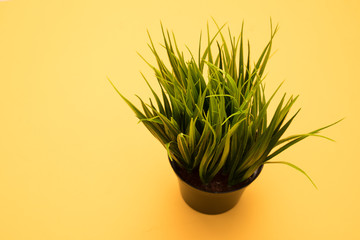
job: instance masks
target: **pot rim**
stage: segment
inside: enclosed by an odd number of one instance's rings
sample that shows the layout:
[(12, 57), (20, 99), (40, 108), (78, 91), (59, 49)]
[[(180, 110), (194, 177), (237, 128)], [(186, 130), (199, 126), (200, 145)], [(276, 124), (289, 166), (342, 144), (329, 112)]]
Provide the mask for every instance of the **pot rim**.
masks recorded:
[(255, 171), (249, 178), (237, 184), (239, 187), (235, 189), (227, 191), (221, 192), (216, 192), (208, 191), (201, 189), (198, 188), (185, 181), (176, 171), (173, 164), (177, 164), (173, 161), (172, 161), (169, 159), (170, 164), (177, 177), (184, 183), (192, 188), (196, 189), (196, 190), (208, 193), (220, 194), (224, 194), (228, 193), (235, 192), (244, 188), (251, 184), (260, 174), (263, 168), (264, 164), (263, 164), (258, 168)]

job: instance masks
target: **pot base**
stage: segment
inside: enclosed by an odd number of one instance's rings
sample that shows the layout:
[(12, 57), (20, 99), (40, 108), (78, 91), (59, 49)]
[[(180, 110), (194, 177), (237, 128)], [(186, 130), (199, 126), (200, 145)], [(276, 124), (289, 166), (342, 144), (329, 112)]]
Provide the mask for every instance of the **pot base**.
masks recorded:
[(218, 214), (223, 213), (233, 208), (238, 202), (242, 194), (247, 186), (257, 178), (263, 168), (263, 164), (258, 168), (250, 178), (239, 184), (238, 188), (230, 191), (222, 192), (214, 192), (202, 190), (195, 187), (186, 182), (177, 172), (177, 167), (174, 162), (169, 161), (172, 167), (178, 178), (180, 190), (182, 197), (187, 204), (192, 208), (197, 211), (206, 214)]
[(184, 200), (189, 206), (195, 210), (205, 214), (219, 214), (227, 211), (231, 209), (236, 205), (240, 198), (240, 197), (245, 189), (243, 188), (236, 191), (229, 192), (225, 193), (213, 193), (200, 190), (194, 188), (183, 181), (179, 178), (179, 183), (181, 195)]

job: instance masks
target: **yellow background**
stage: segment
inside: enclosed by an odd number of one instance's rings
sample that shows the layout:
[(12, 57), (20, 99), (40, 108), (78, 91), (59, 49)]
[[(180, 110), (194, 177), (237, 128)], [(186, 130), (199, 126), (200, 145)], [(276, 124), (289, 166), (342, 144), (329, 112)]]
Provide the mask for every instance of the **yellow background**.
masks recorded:
[[(356, 0), (254, 1), (207, 1), (185, 0), (181, 1), (49, 0), (0, 0), (0, 240), (166, 239), (360, 239), (359, 220), (360, 211), (359, 106), (360, 5)], [(336, 143), (318, 138), (310, 138), (281, 154), (277, 159), (294, 163), (305, 169), (320, 188), (316, 191), (302, 174), (284, 165), (267, 165), (259, 177), (245, 192), (239, 204), (232, 210), (222, 215), (210, 216), (195, 212), (184, 203), (179, 192), (177, 180), (168, 163), (165, 150), (137, 120), (131, 111), (110, 86), (106, 79), (108, 75), (122, 92), (134, 101), (134, 93), (146, 98), (150, 93), (140, 75), (140, 70), (155, 84), (152, 72), (138, 56), (137, 51), (154, 63), (147, 45), (147, 28), (157, 44), (161, 41), (160, 21), (176, 34), (181, 49), (186, 44), (195, 51), (200, 30), (205, 31), (207, 20), (214, 31), (211, 16), (221, 23), (228, 22), (233, 33), (239, 33), (241, 22), (245, 20), (245, 35), (252, 43), (254, 60), (269, 38), (269, 17), (281, 26), (274, 43), (275, 55), (271, 58), (268, 68), (267, 87), (271, 90), (285, 79), (282, 91), (301, 96), (295, 108), (303, 107), (288, 133), (306, 132), (346, 117), (339, 125), (325, 131), (325, 135), (335, 139)]]

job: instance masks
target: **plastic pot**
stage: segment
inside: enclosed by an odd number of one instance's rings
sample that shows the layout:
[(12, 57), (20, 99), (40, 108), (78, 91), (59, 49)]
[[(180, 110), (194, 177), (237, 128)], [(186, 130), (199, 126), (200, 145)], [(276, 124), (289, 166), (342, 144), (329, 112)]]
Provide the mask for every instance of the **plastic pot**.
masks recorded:
[(238, 202), (242, 194), (248, 185), (252, 183), (258, 176), (262, 170), (263, 164), (258, 168), (250, 178), (237, 185), (238, 187), (234, 190), (226, 192), (210, 192), (199, 189), (191, 185), (182, 179), (177, 172), (173, 162), (169, 161), (172, 167), (178, 178), (179, 185), (181, 194), (184, 200), (190, 207), (199, 212), (207, 214), (219, 214), (227, 211), (233, 208)]

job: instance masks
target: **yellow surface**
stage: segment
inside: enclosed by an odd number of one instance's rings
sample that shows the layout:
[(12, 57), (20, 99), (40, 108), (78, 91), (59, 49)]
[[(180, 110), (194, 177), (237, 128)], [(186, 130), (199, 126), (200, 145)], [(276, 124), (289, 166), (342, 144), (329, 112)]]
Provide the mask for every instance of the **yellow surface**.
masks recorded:
[[(49, 240), (176, 239), (360, 239), (359, 220), (360, 211), (359, 106), (360, 4), (356, 1), (288, 1), (203, 1), (185, 0), (181, 1), (49, 0), (10, 0), (0, 2), (0, 240)], [(133, 101), (135, 93), (145, 98), (151, 95), (140, 75), (139, 69), (155, 84), (151, 71), (137, 55), (136, 50), (152, 61), (147, 45), (146, 28), (150, 31), (157, 44), (161, 39), (159, 21), (175, 32), (181, 47), (185, 44), (196, 51), (199, 32), (206, 29), (206, 21), (211, 22), (211, 15), (220, 23), (228, 22), (233, 33), (238, 33), (244, 19), (246, 37), (252, 41), (254, 58), (264, 46), (269, 37), (269, 17), (281, 25), (273, 47), (278, 50), (268, 66), (267, 88), (274, 89), (282, 80), (286, 80), (282, 91), (300, 95), (297, 106), (303, 109), (288, 133), (310, 131), (346, 116), (345, 121), (323, 133), (335, 139), (336, 143), (316, 138), (308, 139), (280, 155), (277, 159), (295, 163), (307, 171), (320, 188), (317, 192), (302, 174), (284, 165), (267, 165), (259, 177), (245, 192), (239, 204), (232, 210), (219, 216), (208, 216), (193, 211), (181, 199), (176, 178), (167, 160), (165, 151), (143, 126), (138, 125), (134, 115), (107, 82), (106, 75)]]

